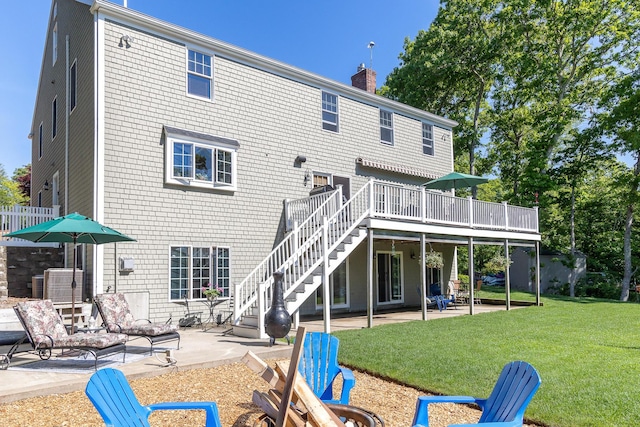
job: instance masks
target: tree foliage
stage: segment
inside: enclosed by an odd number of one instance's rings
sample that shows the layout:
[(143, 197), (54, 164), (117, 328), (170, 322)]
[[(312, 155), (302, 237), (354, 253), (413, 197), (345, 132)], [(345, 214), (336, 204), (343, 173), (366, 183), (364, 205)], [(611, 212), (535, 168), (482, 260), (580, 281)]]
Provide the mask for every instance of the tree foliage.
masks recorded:
[[(438, 15), (427, 30), (420, 31), (414, 40), (406, 39), (399, 66), (387, 77), (385, 95), (458, 121), (455, 141), (456, 169), (495, 174), (499, 178), (484, 195), (520, 206), (540, 206), (540, 226), (545, 246), (571, 254), (579, 250), (588, 254), (590, 268), (612, 270), (623, 265), (622, 246), (626, 245), (625, 226), (630, 231), (638, 192), (640, 176), (611, 158), (614, 151), (632, 153), (640, 159), (640, 135), (637, 131), (640, 119), (637, 64), (640, 45), (640, 13), (635, 2), (623, 0), (451, 0), (442, 2)], [(596, 246), (590, 234), (600, 237)], [(630, 240), (627, 249), (635, 247)]]
[(20, 189), (19, 183), (16, 181), (9, 178), (6, 173), (3, 166), (0, 163), (0, 206), (13, 206), (17, 204), (23, 204), (29, 200), (25, 198)]

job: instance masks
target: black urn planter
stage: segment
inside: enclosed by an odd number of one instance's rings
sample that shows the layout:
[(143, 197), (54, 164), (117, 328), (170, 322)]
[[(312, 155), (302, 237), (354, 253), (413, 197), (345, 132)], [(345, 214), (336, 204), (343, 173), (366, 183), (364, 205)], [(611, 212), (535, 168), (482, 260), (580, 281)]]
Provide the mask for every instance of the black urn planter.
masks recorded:
[(285, 307), (283, 292), (283, 284), (282, 280), (283, 276), (283, 272), (276, 272), (273, 274), (274, 280), (274, 286), (271, 306), (265, 315), (264, 321), (265, 323), (265, 331), (271, 338), (270, 345), (274, 344), (276, 338), (280, 338), (287, 337), (287, 342), (289, 342), (288, 335), (291, 328), (291, 317)]

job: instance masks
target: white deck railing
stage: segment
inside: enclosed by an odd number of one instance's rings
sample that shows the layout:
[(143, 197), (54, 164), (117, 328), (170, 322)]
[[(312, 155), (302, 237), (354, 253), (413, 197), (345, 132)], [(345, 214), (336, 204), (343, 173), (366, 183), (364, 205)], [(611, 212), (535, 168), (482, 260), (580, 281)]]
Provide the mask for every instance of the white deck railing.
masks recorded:
[(284, 290), (285, 298), (291, 293), (323, 262), (327, 262), (328, 257), (365, 218), (379, 218), (477, 228), (531, 232), (538, 233), (538, 208), (513, 207), (503, 203), (493, 203), (475, 200), (471, 198), (458, 198), (445, 193), (429, 191), (422, 187), (396, 185), (372, 179), (347, 201), (343, 201), (341, 189), (308, 198), (285, 202), (286, 221), (292, 231), (234, 290), (234, 324), (238, 324), (242, 316), (253, 307), (257, 312), (258, 330), (264, 330), (264, 316), (270, 298), (274, 271), (284, 272)]
[[(427, 190), (423, 187), (407, 186), (378, 181), (370, 181), (367, 185), (371, 185), (373, 189), (370, 202), (372, 207), (371, 216), (380, 218), (395, 219), (402, 221), (419, 221), (425, 223), (461, 226), (471, 228), (533, 232), (538, 233), (538, 208), (529, 208), (509, 205), (505, 202), (497, 203), (475, 200), (470, 197), (466, 198), (455, 197), (447, 193)], [(311, 213), (315, 202), (310, 198), (285, 203), (285, 212), (288, 224), (300, 220), (300, 216), (293, 216), (293, 212), (299, 213), (304, 212)], [(321, 214), (330, 217), (333, 213), (328, 211)]]
[[(33, 245), (33, 243), (20, 239), (5, 237), (6, 234), (48, 221), (59, 216), (60, 205), (56, 205), (50, 208), (40, 207), (33, 207), (16, 205), (12, 207), (4, 206), (0, 206), (0, 242), (7, 244), (8, 241), (12, 245)], [(51, 246), (51, 243), (47, 243), (46, 246)]]

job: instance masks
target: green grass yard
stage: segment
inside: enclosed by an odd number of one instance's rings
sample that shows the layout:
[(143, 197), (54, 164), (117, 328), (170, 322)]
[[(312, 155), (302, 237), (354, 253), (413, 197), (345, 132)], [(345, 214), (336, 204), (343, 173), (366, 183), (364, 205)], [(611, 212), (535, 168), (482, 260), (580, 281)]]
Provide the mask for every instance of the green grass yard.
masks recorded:
[[(341, 339), (340, 363), (398, 381), (433, 393), (487, 397), (503, 366), (513, 360), (525, 360), (537, 368), (543, 383), (525, 413), (525, 418), (543, 425), (556, 426), (636, 426), (640, 424), (640, 305), (593, 299), (572, 300), (558, 297), (542, 297), (543, 306), (457, 317), (379, 326), (369, 329), (340, 331), (334, 334)], [(517, 293), (512, 298), (532, 300), (533, 296)], [(499, 295), (500, 290), (484, 291), (482, 296)]]

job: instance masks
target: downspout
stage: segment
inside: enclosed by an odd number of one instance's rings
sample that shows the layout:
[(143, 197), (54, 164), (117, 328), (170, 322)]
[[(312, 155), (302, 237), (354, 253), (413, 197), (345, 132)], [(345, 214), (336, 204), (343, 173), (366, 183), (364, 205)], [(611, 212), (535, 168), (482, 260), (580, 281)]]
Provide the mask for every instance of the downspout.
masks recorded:
[[(69, 177), (68, 169), (69, 159), (68, 161), (69, 153), (69, 132), (70, 86), (69, 55), (70, 38), (67, 33), (65, 40), (65, 64), (66, 68), (65, 73), (65, 92), (66, 90), (65, 99), (65, 152), (64, 175), (65, 188), (64, 189), (64, 207), (61, 213), (62, 216), (66, 215), (68, 210), (68, 200), (69, 184), (68, 175)], [(65, 243), (65, 248), (64, 267), (68, 269), (68, 259), (67, 255), (68, 244)], [(74, 258), (73, 263), (75, 264), (76, 260)], [(84, 274), (83, 276), (83, 282), (84, 280)]]
[(68, 169), (69, 159), (69, 137), (70, 93), (70, 81), (69, 58), (69, 50), (70, 42), (69, 35), (66, 35), (66, 84), (66, 99), (65, 106), (66, 110), (65, 119), (65, 190), (65, 197), (63, 215), (66, 215), (68, 211), (68, 201), (69, 179), (68, 181), (69, 173)]

